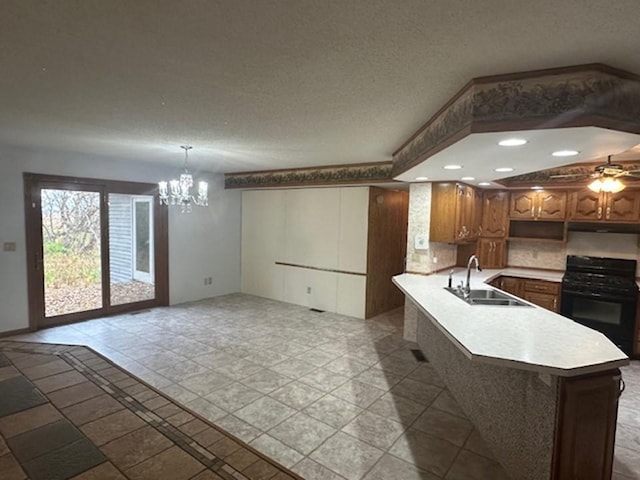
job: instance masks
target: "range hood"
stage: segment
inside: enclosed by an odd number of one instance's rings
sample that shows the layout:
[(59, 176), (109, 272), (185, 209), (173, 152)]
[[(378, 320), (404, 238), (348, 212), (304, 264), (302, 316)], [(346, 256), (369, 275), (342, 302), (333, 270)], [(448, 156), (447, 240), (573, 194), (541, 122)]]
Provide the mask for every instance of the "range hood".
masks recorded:
[(610, 233), (627, 233), (636, 234), (640, 233), (640, 224), (617, 223), (599, 222), (568, 222), (568, 231), (585, 232)]

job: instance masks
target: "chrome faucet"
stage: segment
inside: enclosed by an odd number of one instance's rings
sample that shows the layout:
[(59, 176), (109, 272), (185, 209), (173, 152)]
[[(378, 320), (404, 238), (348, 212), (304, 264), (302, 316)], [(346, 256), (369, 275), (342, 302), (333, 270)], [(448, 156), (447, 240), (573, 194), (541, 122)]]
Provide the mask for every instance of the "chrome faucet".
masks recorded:
[(480, 268), (479, 260), (476, 255), (471, 255), (468, 261), (466, 277), (466, 283), (464, 289), (464, 298), (467, 299), (469, 298), (471, 290), (470, 285), (470, 281), (471, 265), (475, 260), (476, 271), (482, 271), (481, 266)]

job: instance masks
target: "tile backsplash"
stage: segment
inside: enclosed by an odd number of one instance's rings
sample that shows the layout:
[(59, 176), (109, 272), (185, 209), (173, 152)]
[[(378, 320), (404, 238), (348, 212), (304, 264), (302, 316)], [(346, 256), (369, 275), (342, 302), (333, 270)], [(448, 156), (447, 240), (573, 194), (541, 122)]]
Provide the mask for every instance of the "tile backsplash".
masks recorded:
[[(566, 255), (580, 255), (604, 257), (633, 259), (637, 259), (640, 252), (637, 234), (596, 233), (592, 232), (568, 232), (568, 240), (566, 244), (543, 243), (534, 241), (527, 241), (509, 242), (508, 265), (512, 266), (564, 270), (566, 261)], [(640, 277), (640, 267), (635, 274)]]
[(428, 273), (455, 265), (457, 249), (455, 245), (428, 242), (425, 248), (416, 248), (415, 241), (417, 235), (422, 236), (428, 240), (430, 231), (431, 199), (432, 187), (431, 183), (415, 183), (410, 186), (407, 246), (407, 253), (406, 270), (411, 272)]

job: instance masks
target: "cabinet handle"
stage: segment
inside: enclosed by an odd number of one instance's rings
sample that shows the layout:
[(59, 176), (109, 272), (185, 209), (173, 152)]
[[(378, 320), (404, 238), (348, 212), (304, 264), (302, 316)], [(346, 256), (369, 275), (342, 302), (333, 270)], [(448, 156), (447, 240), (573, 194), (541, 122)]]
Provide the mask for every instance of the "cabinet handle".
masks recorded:
[(606, 219), (609, 219), (610, 218), (611, 208), (609, 205), (606, 209)]
[(599, 206), (597, 212), (597, 217), (599, 220), (602, 216), (602, 212), (603, 210), (601, 206)]
[(626, 388), (626, 385), (623, 379), (621, 377), (620, 380), (620, 388), (618, 393), (618, 397), (619, 399), (625, 390)]
[(554, 298), (553, 303), (553, 310), (556, 311), (557, 311), (557, 298), (558, 297)]
[(531, 212), (531, 216), (534, 217), (535, 217), (535, 206), (532, 206)]

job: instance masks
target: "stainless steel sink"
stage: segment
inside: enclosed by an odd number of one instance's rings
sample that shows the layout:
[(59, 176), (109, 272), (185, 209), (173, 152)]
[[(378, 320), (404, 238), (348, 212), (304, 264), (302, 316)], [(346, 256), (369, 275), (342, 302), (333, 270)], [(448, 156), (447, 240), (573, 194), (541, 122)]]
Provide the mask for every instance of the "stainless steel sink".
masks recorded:
[(467, 303), (471, 305), (502, 306), (530, 306), (530, 305), (511, 296), (495, 290), (481, 289), (473, 289), (470, 291), (469, 295), (465, 300), (464, 292), (458, 289), (454, 288), (445, 287), (446, 290)]

